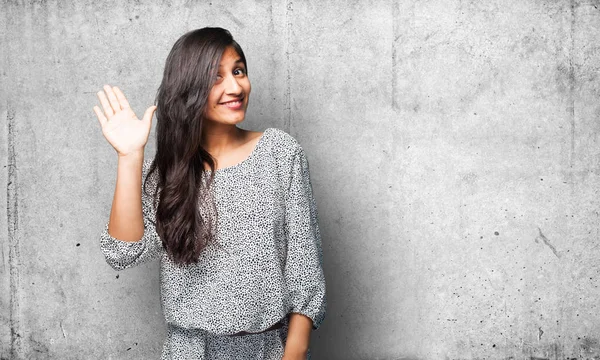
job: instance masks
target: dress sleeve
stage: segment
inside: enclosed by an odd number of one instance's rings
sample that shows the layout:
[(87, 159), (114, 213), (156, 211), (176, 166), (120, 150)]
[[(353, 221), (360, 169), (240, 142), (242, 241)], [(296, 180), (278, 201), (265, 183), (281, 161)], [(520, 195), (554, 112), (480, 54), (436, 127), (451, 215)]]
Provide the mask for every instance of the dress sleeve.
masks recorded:
[(313, 321), (313, 329), (317, 329), (324, 319), (326, 308), (326, 293), (325, 280), (322, 265), (323, 258), (320, 233), (318, 224), (316, 203), (313, 197), (309, 173), (309, 165), (302, 148), (300, 146), (293, 157), (288, 190), (286, 194), (286, 217), (287, 251), (284, 273), (290, 310), (291, 313), (299, 313), (305, 315)]
[(155, 227), (155, 211), (153, 207), (153, 199), (152, 195), (153, 191), (152, 181), (149, 179), (147, 187), (149, 194), (146, 194), (143, 190), (143, 185), (149, 166), (150, 162), (145, 161), (143, 166), (142, 177), (142, 205), (144, 228), (144, 233), (141, 239), (136, 242), (126, 242), (113, 237), (108, 232), (108, 221), (105, 225), (100, 237), (100, 246), (107, 263), (116, 270), (121, 270), (132, 267), (147, 261), (157, 258), (161, 252), (162, 246), (162, 242), (157, 233)]

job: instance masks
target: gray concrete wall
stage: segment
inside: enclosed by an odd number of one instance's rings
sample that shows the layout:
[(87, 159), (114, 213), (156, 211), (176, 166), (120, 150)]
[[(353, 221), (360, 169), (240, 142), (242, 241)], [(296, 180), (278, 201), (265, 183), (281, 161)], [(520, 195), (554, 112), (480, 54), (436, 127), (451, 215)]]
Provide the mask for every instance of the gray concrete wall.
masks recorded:
[[(1, 254), (0, 299), (0, 359), (157, 359), (165, 333), (159, 301), (157, 263), (117, 273), (106, 265), (98, 248), (99, 234), (110, 212), (117, 157), (103, 137), (92, 110), (96, 93), (104, 83), (120, 85), (139, 114), (153, 101), (168, 51), (177, 38), (190, 29), (211, 25), (229, 28), (247, 53), (253, 90), (246, 128), (280, 127), (295, 136), (307, 151), (320, 214), (329, 300), (327, 319), (311, 339), (314, 359), (600, 359), (599, 265), (600, 113), (600, 4), (596, 1), (487, 0), (483, 1), (257, 1), (148, 1), (51, 1), (1, 2), (0, 183), (0, 224)], [(154, 153), (154, 133), (146, 155)]]

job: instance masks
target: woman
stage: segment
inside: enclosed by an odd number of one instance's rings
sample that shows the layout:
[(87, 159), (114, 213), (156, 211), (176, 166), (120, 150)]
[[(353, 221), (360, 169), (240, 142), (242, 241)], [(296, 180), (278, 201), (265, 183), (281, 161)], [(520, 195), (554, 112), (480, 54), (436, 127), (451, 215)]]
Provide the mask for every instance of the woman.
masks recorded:
[[(302, 148), (294, 138), (282, 130), (268, 127), (263, 133), (240, 129), (236, 125), (244, 120), (251, 88), (244, 53), (226, 29), (204, 28), (185, 33), (174, 45), (167, 59), (155, 106), (148, 107), (141, 121), (135, 116), (122, 92), (116, 87), (105, 86), (98, 94), (102, 107), (94, 107), (104, 135), (118, 153), (117, 182), (109, 220), (101, 236), (101, 248), (108, 263), (118, 271), (160, 257), (162, 306), (168, 328), (162, 355), (162, 359), (310, 359), (309, 342), (311, 330), (319, 327), (325, 317), (326, 301), (320, 236), (307, 159)], [(153, 161), (143, 160), (144, 148), (150, 132), (152, 115), (157, 111), (157, 151)]]

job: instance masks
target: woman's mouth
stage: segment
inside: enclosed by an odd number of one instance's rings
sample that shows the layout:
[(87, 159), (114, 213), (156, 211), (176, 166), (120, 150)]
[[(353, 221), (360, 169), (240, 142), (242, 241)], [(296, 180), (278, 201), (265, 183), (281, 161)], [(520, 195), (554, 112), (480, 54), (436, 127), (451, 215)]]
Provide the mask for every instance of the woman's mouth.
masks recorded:
[(230, 101), (219, 103), (224, 106), (225, 106), (230, 109), (234, 110), (238, 110), (242, 108), (243, 104), (243, 99), (241, 98), (239, 99), (235, 99)]

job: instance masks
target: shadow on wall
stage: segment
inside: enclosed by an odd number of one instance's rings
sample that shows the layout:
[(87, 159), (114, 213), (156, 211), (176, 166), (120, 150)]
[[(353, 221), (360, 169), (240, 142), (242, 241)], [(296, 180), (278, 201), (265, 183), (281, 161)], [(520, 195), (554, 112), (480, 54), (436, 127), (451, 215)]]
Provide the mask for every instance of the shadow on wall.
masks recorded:
[[(526, 359), (531, 360), (600, 360), (600, 340), (586, 336), (577, 338), (578, 343), (570, 350), (565, 351), (565, 345), (558, 343), (554, 343), (546, 345), (521, 345), (514, 348), (520, 348), (522, 356), (509, 356), (501, 358), (504, 360), (522, 360)], [(483, 357), (453, 358), (446, 357), (447, 360), (480, 360), (489, 359), (488, 355)], [(495, 346), (498, 352), (503, 350)], [(408, 358), (400, 358), (403, 360)], [(499, 359), (502, 357), (496, 357)]]
[[(565, 346), (559, 343), (554, 343), (546, 346), (545, 349), (534, 349), (529, 346), (523, 349), (524, 354), (529, 355), (529, 360), (600, 360), (600, 340), (586, 336), (582, 338), (581, 337), (577, 338), (578, 343), (571, 352), (565, 350)], [(512, 356), (506, 359), (514, 359)]]

